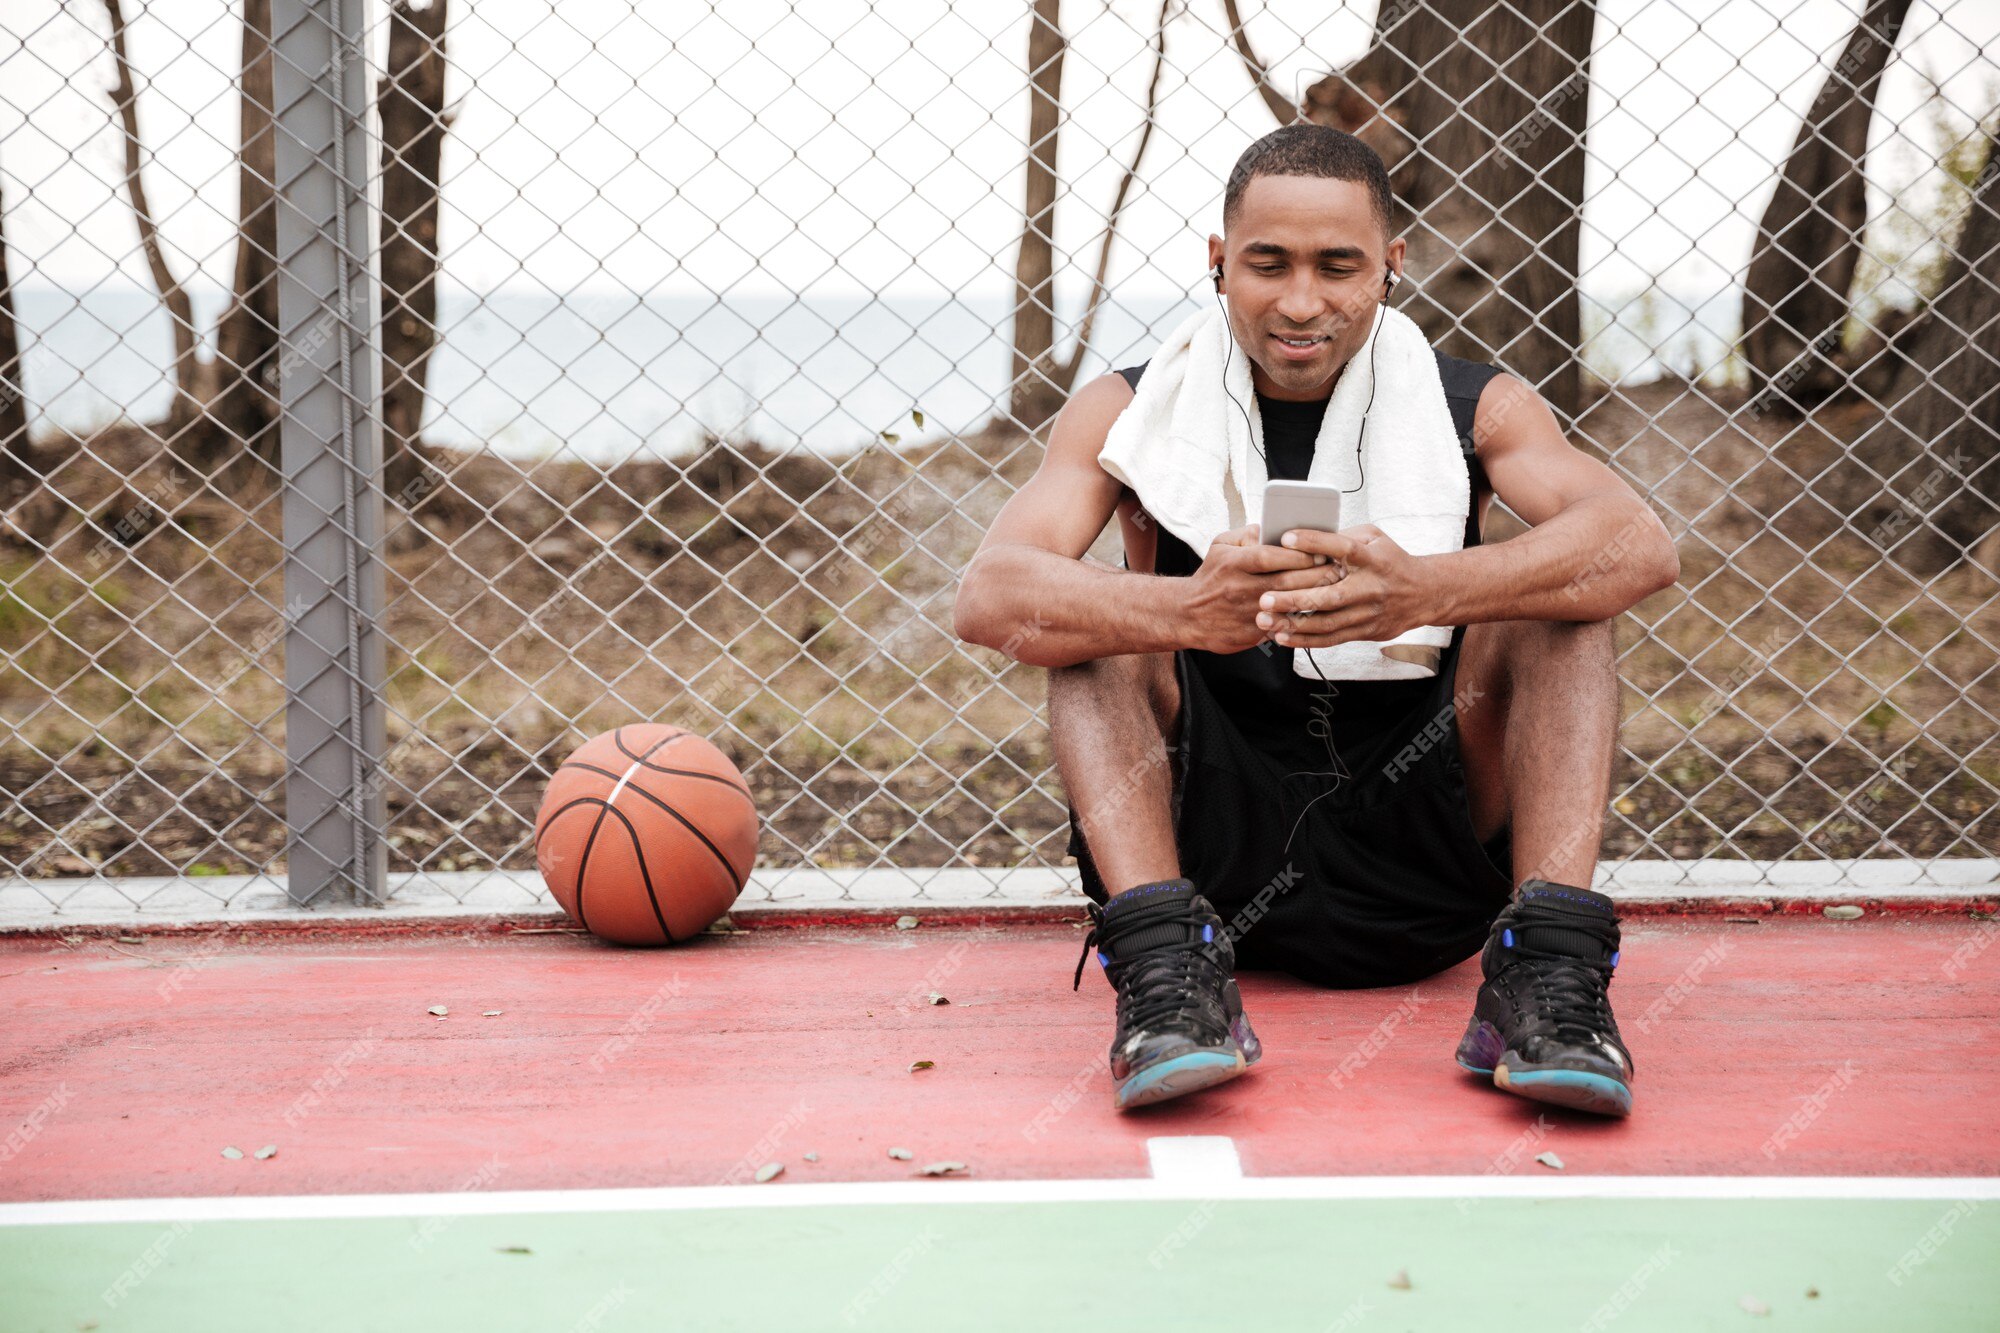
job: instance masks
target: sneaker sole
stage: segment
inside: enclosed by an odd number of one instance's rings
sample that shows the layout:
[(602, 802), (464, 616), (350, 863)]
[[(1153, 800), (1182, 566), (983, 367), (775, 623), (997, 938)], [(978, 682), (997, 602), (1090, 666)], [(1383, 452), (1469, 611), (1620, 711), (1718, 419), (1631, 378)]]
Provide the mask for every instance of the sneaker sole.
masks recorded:
[(1115, 1105), (1120, 1112), (1164, 1101), (1226, 1082), (1244, 1073), (1248, 1066), (1240, 1052), (1195, 1051), (1160, 1062), (1127, 1078), (1115, 1091)]
[(1634, 1102), (1630, 1086), (1612, 1077), (1586, 1071), (1563, 1069), (1515, 1069), (1506, 1064), (1504, 1057), (1494, 1058), (1491, 1066), (1480, 1063), (1481, 1048), (1498, 1044), (1498, 1033), (1476, 1019), (1471, 1024), (1455, 1058), (1462, 1070), (1491, 1079), (1494, 1087), (1536, 1101), (1614, 1117), (1629, 1116)]
[(1627, 1085), (1611, 1077), (1586, 1071), (1563, 1069), (1513, 1071), (1503, 1064), (1494, 1071), (1494, 1086), (1530, 1099), (1609, 1116), (1624, 1117), (1630, 1114), (1633, 1103), (1632, 1093)]

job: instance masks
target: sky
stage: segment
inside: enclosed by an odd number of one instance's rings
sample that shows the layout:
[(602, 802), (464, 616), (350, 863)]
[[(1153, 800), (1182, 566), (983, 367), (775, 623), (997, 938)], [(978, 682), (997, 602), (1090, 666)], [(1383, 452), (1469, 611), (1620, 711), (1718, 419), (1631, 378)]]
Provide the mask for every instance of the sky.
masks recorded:
[[(1006, 293), (1011, 287), (1026, 127), (1027, 5), (926, 0), (734, 0), (716, 7), (684, 0), (458, 0), (450, 29), (452, 133), (445, 151), (444, 276), (460, 288), (690, 295)], [(1741, 273), (1780, 162), (1861, 6), (1842, 2), (1603, 0), (1593, 61), (1580, 283), (1598, 295), (1662, 287), (1709, 293)], [(146, 281), (132, 217), (119, 192), (120, 141), (106, 109), (112, 75), (101, 3), (7, 0), (0, 21), (0, 167), (15, 282), (81, 289), (115, 278)], [(177, 274), (223, 283), (233, 256), (236, 20), (222, 0), (127, 0), (152, 198)], [(1191, 0), (1173, 23), (1156, 132), (1115, 254), (1113, 287), (1154, 295), (1198, 284), (1227, 169), (1246, 144), (1275, 125), (1224, 38), (1221, 0)], [(1139, 132), (1155, 4), (1147, 0), (1068, 0), (1058, 245), (1074, 264), (1062, 291), (1081, 295), (1110, 198)], [(1871, 215), (1905, 193), (1934, 151), (1922, 106), (1934, 76), (1966, 125), (2000, 101), (2000, 2), (1951, 0), (1913, 6), (1873, 127)], [(1296, 88), (1366, 49), (1374, 8), (1284, 0), (1243, 6), (1251, 34), (1282, 88)], [(379, 64), (383, 5), (370, 5)]]

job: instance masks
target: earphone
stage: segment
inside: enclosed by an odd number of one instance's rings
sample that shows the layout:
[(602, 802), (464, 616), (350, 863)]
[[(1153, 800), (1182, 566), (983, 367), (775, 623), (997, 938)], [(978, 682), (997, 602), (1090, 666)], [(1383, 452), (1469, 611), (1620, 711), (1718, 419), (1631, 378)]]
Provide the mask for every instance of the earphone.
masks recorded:
[[(1312, 703), (1315, 716), (1307, 729), (1322, 738), (1328, 747), (1330, 768), (1319, 773), (1301, 772), (1291, 776), (1327, 776), (1334, 779), (1334, 786), (1307, 802), (1287, 839), (1286, 851), (1312, 804), (1337, 789), (1340, 782), (1350, 780), (1352, 776), (1341, 760), (1333, 741), (1331, 722), (1332, 701), (1339, 693), (1308, 650), (1307, 657), (1328, 693)], [(1367, 420), (1372, 406), (1376, 385), (1375, 366), (1376, 356), (1375, 339), (1370, 337), (1371, 368), (1370, 398), (1365, 406), (1357, 440), (1356, 457), (1358, 478), (1356, 487), (1341, 492), (1347, 494), (1360, 490), (1365, 483), (1364, 452)], [(1269, 458), (1256, 443), (1256, 431), (1242, 402), (1236, 399), (1227, 379), (1228, 357), (1226, 352), (1224, 371), (1224, 389), (1243, 417), (1250, 440), (1269, 472)], [(1223, 269), (1219, 261), (1207, 272), (1213, 282), (1219, 307), (1227, 314), (1222, 295)], [(1389, 296), (1403, 275), (1388, 267), (1380, 304), (1386, 305)], [(1236, 341), (1233, 332), (1229, 340), (1231, 351)]]

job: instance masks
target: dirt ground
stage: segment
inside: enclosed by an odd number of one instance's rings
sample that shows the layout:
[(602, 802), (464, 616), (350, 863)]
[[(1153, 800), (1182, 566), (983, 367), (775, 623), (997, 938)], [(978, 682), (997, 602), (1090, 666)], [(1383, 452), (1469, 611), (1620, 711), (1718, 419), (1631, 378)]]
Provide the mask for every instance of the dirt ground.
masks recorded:
[[(391, 869), (527, 868), (541, 786), (562, 757), (589, 736), (630, 721), (665, 720), (710, 736), (742, 768), (764, 811), (761, 865), (1061, 865), (1065, 809), (1042, 719), (1043, 673), (951, 638), (954, 580), (993, 514), (1040, 459), (1039, 440), (991, 429), (910, 447), (875, 445), (839, 462), (718, 443), (682, 464), (519, 463), (489, 454), (444, 456), (450, 481), (407, 516), (392, 506), (386, 551)], [(1943, 569), (1896, 498), (1922, 479), (1863, 485), (1842, 442), (1862, 438), (1866, 411), (1842, 407), (1804, 424), (1740, 414), (1734, 392), (1669, 380), (1608, 392), (1582, 416), (1577, 435), (1651, 496), (1680, 543), (1684, 578), (1626, 615), (1619, 627), (1627, 720), (1605, 856), (1800, 858), (2000, 853), (1992, 812), (2000, 781), (1993, 668), (2000, 629), (1992, 551)], [(276, 497), (230, 499), (176, 480), (146, 432), (128, 426), (79, 443), (52, 478), (70, 520), (46, 555), (0, 545), (0, 792), (0, 874), (224, 874), (283, 862), (282, 562)], [(1092, 552), (1116, 563), (1115, 531)], [(1519, 530), (1500, 514), (1488, 541)]]

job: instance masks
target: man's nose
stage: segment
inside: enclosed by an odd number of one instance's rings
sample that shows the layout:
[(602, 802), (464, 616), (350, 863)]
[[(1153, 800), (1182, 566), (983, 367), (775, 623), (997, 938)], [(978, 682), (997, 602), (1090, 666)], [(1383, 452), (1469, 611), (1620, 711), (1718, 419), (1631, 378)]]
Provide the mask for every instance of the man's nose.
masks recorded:
[(1275, 312), (1296, 328), (1317, 328), (1325, 305), (1324, 298), (1307, 275), (1287, 283), (1274, 307)]

